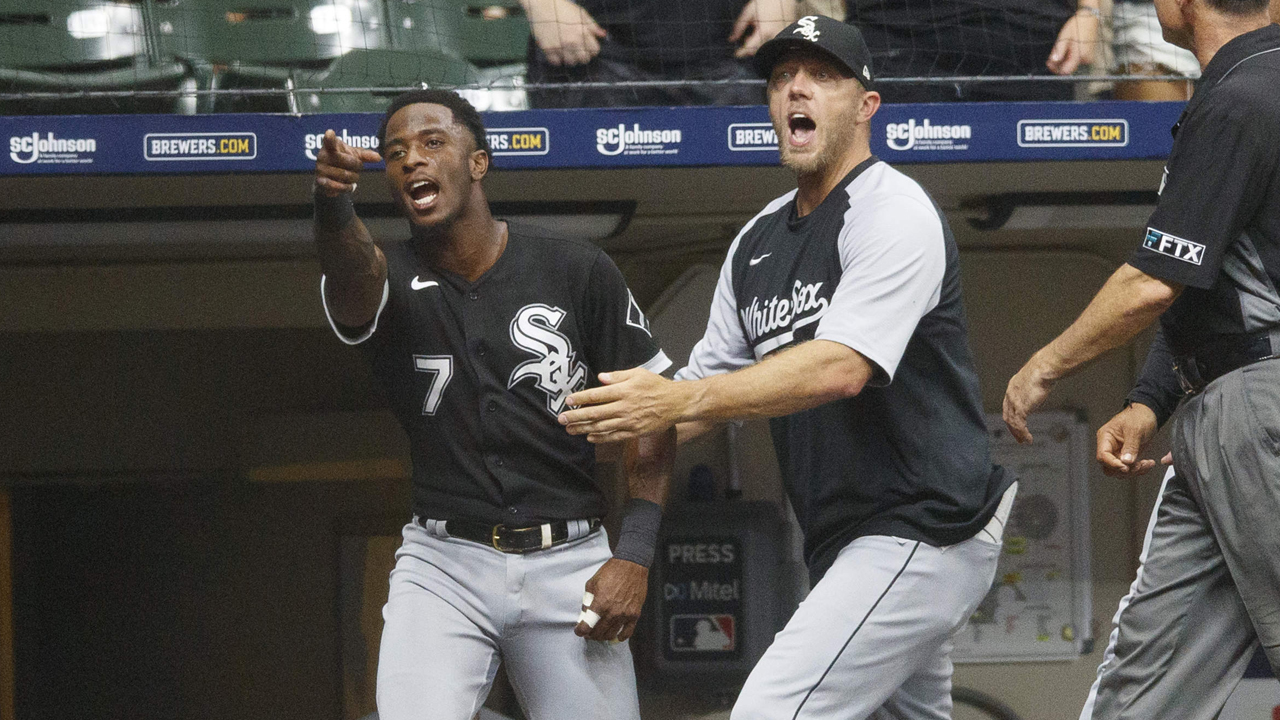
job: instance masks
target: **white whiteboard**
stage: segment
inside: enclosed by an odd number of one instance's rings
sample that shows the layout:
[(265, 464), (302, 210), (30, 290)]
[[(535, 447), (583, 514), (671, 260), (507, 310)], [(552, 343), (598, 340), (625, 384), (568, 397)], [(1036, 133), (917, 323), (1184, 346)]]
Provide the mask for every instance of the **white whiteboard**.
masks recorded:
[(1035, 443), (1020, 446), (1009, 434), (999, 415), (988, 415), (993, 462), (1001, 464), (1018, 478), (1019, 488), (1004, 537), (1004, 547), (992, 589), (968, 623), (955, 637), (954, 662), (994, 662), (1071, 660), (1092, 649), (1089, 511), (1089, 469), (1094, 457), (1094, 438), (1086, 422), (1070, 412), (1045, 412), (1028, 418)]

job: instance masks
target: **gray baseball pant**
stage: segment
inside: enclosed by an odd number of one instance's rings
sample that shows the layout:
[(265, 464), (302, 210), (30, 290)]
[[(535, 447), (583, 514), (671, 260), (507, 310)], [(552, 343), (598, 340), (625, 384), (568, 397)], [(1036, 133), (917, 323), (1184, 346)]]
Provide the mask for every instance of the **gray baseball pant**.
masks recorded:
[(604, 530), (543, 551), (510, 555), (474, 542), (449, 537), (444, 523), (428, 521), (431, 532), (414, 523), (405, 526), (385, 608), (378, 669), (377, 702), (380, 720), (471, 720), (487, 696), (501, 659), (520, 703), (530, 720), (639, 720), (638, 700), (629, 643), (610, 644), (583, 639), (575, 635), (585, 584), (611, 555)]
[(1280, 360), (1252, 364), (1223, 376), (1184, 403), (1173, 425), (1174, 465), (1168, 472), (1148, 528), (1137, 578), (1117, 611), (1109, 644), (1080, 720), (1162, 719), (1207, 720), (1215, 719), (1241, 677), (1259, 640), (1273, 667), (1280, 667)]
[(731, 720), (864, 720), (951, 720), (952, 637), (966, 622), (991, 588), (1002, 546), (1003, 527), (1016, 492), (1016, 483), (1006, 494), (994, 519), (972, 539), (944, 548), (889, 536), (859, 537), (842, 549), (832, 567), (811, 591), (753, 669), (733, 709)]

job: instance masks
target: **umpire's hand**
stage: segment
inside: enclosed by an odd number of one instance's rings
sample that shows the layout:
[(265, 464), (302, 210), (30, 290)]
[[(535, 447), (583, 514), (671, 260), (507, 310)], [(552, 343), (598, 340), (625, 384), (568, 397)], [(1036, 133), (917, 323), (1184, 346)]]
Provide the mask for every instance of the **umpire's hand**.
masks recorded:
[(317, 155), (316, 170), (316, 187), (327, 196), (335, 197), (341, 194), (353, 192), (364, 163), (376, 163), (382, 160), (381, 156), (374, 150), (350, 147), (338, 138), (333, 130), (327, 130), (324, 136), (322, 146)]
[(1158, 423), (1154, 411), (1140, 403), (1133, 403), (1112, 418), (1098, 430), (1096, 458), (1105, 474), (1111, 477), (1130, 477), (1143, 475), (1157, 463), (1152, 459), (1138, 459), (1141, 451), (1158, 431)]
[(597, 641), (625, 641), (633, 635), (647, 593), (648, 581), (648, 568), (630, 561), (614, 558), (606, 562), (586, 584), (585, 589), (594, 596), (589, 608), (584, 605), (583, 610), (591, 610), (600, 617), (593, 628), (581, 620), (574, 629), (578, 636)]

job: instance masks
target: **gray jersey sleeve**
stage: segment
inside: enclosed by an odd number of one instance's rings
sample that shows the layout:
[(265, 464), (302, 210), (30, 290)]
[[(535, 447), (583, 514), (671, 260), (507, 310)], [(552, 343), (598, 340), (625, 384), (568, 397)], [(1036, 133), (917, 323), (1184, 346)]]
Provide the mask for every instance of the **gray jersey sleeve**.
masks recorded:
[(741, 232), (732, 245), (721, 269), (711, 307), (707, 328), (703, 337), (692, 350), (687, 366), (679, 370), (673, 377), (677, 380), (699, 379), (712, 375), (731, 372), (753, 363), (754, 358), (738, 318), (732, 276), (733, 260), (741, 239)]
[(920, 319), (939, 303), (946, 264), (946, 248), (941, 220), (932, 204), (912, 195), (894, 193), (863, 202), (847, 213), (838, 243), (843, 272), (830, 304), (815, 333), (815, 339), (834, 341), (857, 351), (876, 366), (871, 385), (887, 385), (891, 380)]

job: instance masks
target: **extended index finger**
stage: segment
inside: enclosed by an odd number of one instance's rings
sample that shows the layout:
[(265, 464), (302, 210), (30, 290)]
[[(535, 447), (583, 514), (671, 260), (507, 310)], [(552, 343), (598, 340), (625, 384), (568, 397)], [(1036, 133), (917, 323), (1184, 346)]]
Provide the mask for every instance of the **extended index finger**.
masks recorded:
[(336, 132), (330, 129), (325, 132), (322, 142), (323, 147), (333, 153), (338, 152), (341, 142), (337, 137)]

